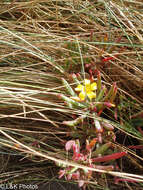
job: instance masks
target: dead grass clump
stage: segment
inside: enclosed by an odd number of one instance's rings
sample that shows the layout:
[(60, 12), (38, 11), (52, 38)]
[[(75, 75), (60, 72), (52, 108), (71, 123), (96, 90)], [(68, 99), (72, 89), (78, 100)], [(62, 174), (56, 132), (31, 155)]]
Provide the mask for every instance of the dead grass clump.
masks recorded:
[[(42, 182), (53, 180), (58, 180), (57, 166), (54, 165), (57, 161), (62, 164), (77, 166), (76, 164), (65, 160), (67, 154), (64, 148), (66, 141), (71, 139), (71, 130), (63, 125), (63, 121), (71, 120), (74, 115), (80, 115), (84, 114), (84, 110), (75, 108), (68, 108), (63, 101), (58, 98), (58, 94), (66, 94), (64, 87), (61, 82), (61, 78), (65, 78), (74, 89), (75, 84), (70, 77), (70, 73), (78, 73), (82, 76), (90, 77), (89, 67), (92, 71), (92, 75), (96, 78), (96, 69), (102, 73), (102, 81), (109, 87), (116, 81), (118, 88), (118, 97), (116, 101), (116, 110), (111, 111), (105, 110), (101, 118), (108, 120), (116, 126), (116, 133), (120, 136), (115, 145), (128, 152), (126, 158), (130, 160), (131, 166), (125, 166), (126, 161), (122, 160), (118, 163), (121, 167), (119, 172), (109, 172), (93, 170), (97, 172), (97, 184), (92, 181), (89, 182), (89, 188), (99, 188), (103, 189), (107, 187), (112, 190), (116, 188), (141, 189), (143, 182), (143, 177), (140, 175), (142, 171), (142, 150), (133, 151), (127, 147), (130, 145), (142, 145), (142, 125), (143, 87), (143, 52), (142, 21), (143, 15), (141, 11), (143, 5), (142, 1), (95, 1), (49, 1), (40, 0), (20, 1), (15, 0), (11, 1), (1, 1), (0, 6), (0, 96), (0, 118), (1, 124), (0, 129), (1, 135), (0, 142), (1, 160), (2, 166), (0, 176), (0, 183), (9, 182), (17, 183), (33, 181)], [(114, 185), (114, 176), (126, 178), (127, 180)], [(83, 165), (77, 165), (81, 168), (88, 169)], [(130, 183), (135, 178), (138, 182)], [(117, 110), (117, 120), (115, 120), (115, 114)], [(127, 137), (128, 142), (124, 143)], [(133, 170), (129, 171), (132, 165)], [(119, 138), (123, 137), (123, 141)], [(138, 167), (137, 171), (134, 167)], [(112, 175), (105, 175), (109, 173)]]

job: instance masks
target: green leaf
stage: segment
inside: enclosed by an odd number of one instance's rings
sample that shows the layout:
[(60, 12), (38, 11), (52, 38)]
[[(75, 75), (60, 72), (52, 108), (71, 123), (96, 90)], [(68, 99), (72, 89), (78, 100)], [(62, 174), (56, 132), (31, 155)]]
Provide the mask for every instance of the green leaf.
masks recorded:
[(62, 77), (62, 82), (66, 89), (68, 93), (72, 96), (76, 96), (76, 94), (71, 87), (67, 81), (63, 78)]

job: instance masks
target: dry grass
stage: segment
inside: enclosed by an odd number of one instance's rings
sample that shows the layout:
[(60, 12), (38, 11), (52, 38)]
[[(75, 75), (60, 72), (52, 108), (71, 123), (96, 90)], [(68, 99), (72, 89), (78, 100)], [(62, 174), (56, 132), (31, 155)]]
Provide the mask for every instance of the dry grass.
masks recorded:
[[(7, 181), (18, 183), (22, 181), (30, 181), (34, 180), (43, 182), (57, 179), (58, 173), (53, 171), (57, 169), (52, 161), (57, 161), (64, 163), (66, 154), (64, 150), (64, 144), (69, 130), (62, 125), (62, 121), (71, 118), (72, 113), (82, 115), (83, 111), (81, 110), (67, 108), (62, 101), (57, 98), (58, 93), (65, 93), (64, 89), (61, 82), (62, 77), (70, 81), (69, 74), (73, 72), (78, 72), (82, 74), (82, 62), (85, 64), (91, 64), (102, 72), (102, 78), (104, 82), (109, 85), (116, 81), (119, 88), (117, 104), (121, 101), (123, 108), (119, 116), (122, 121), (120, 124), (114, 121), (114, 125), (118, 128), (118, 131), (123, 130), (122, 134), (124, 138), (129, 138), (129, 142), (134, 142), (133, 138), (142, 145), (142, 135), (136, 130), (129, 128), (121, 128), (123, 122), (127, 123), (132, 115), (141, 111), (143, 106), (143, 38), (142, 21), (143, 17), (142, 10), (143, 4), (141, 0), (133, 1), (118, 1), (114, 0), (110, 1), (75, 1), (70, 0), (66, 1), (38, 0), (20, 1), (14, 0), (12, 1), (4, 1), (0, 3), (0, 90), (0, 114), (1, 124), (0, 128), (1, 136), (0, 142), (1, 162), (2, 164), (0, 178), (2, 183)], [(126, 178), (137, 178), (143, 183), (143, 176), (140, 176), (143, 170), (142, 163), (142, 151), (139, 155), (134, 151), (130, 151), (130, 165), (138, 169), (130, 172), (123, 163), (123, 172), (107, 172), (114, 176), (123, 176)], [(141, 189), (141, 184), (136, 184), (132, 185), (129, 183), (120, 184), (115, 187), (111, 177), (109, 177), (108, 184), (111, 184), (111, 189), (123, 187), (130, 189)], [(102, 65), (101, 58), (109, 56), (115, 58)], [(104, 187), (105, 180), (100, 184), (100, 188)], [(65, 162), (70, 165), (75, 165), (75, 163), (69, 162)], [(123, 142), (122, 147), (129, 151), (126, 147)], [(82, 168), (86, 166), (78, 166)]]

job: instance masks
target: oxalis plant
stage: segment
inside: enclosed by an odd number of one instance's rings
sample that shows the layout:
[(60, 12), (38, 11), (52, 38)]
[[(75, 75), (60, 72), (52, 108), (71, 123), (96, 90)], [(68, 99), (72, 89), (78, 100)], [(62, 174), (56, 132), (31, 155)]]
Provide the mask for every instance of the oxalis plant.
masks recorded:
[[(59, 97), (65, 102), (67, 106), (71, 108), (75, 108), (82, 111), (83, 114), (79, 115), (73, 115), (74, 119), (70, 121), (63, 121), (63, 124), (69, 128), (71, 140), (67, 141), (65, 144), (65, 149), (67, 153), (67, 159), (79, 164), (89, 167), (102, 170), (111, 171), (117, 169), (116, 159), (120, 158), (126, 154), (125, 152), (119, 152), (113, 145), (116, 139), (116, 136), (114, 132), (114, 126), (109, 122), (105, 122), (101, 115), (104, 109), (111, 109), (115, 107), (114, 101), (117, 93), (117, 88), (116, 83), (113, 83), (109, 90), (106, 86), (102, 84), (101, 74), (98, 70), (97, 77), (94, 79), (93, 77), (89, 79), (83, 78), (79, 75), (73, 74), (72, 79), (75, 85), (75, 88), (72, 88), (68, 82), (63, 78), (62, 81), (64, 86), (66, 90), (69, 95), (60, 94)], [(89, 182), (98, 178), (103, 176), (89, 170), (71, 166), (57, 164), (62, 168), (59, 172), (59, 178), (65, 177), (66, 180), (73, 180), (78, 182), (79, 187), (83, 187), (84, 190)]]

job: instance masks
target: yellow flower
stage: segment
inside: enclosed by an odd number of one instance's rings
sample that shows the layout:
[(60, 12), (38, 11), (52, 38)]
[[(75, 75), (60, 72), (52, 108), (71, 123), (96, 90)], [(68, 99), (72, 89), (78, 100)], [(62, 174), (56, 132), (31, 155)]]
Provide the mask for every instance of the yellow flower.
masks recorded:
[(86, 96), (91, 100), (94, 98), (96, 98), (96, 92), (93, 92), (97, 89), (97, 85), (96, 82), (91, 83), (91, 81), (87, 79), (84, 80), (84, 85), (79, 84), (75, 89), (75, 91), (80, 92), (79, 95), (79, 99), (82, 101), (84, 101), (86, 97)]

